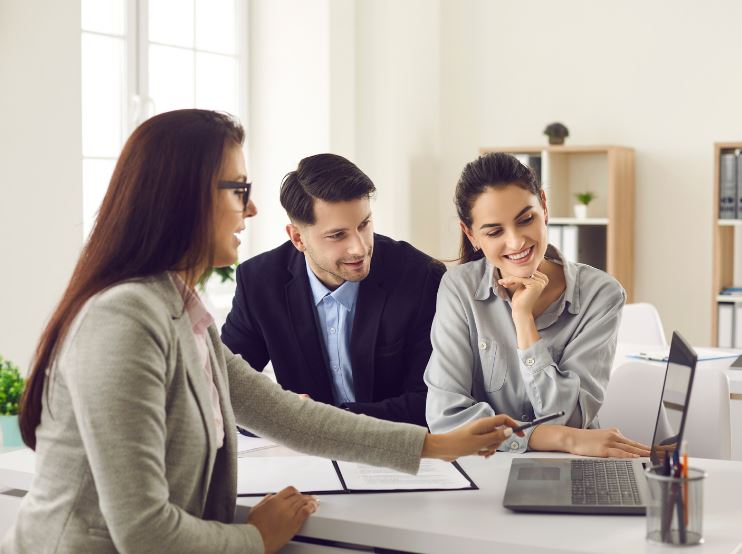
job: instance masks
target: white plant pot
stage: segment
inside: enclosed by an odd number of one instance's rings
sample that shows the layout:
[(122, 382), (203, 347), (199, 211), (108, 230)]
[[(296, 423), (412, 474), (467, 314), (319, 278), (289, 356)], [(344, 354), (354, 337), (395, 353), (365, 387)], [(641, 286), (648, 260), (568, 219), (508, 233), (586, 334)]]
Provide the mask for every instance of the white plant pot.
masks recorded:
[(587, 217), (587, 210), (588, 206), (584, 204), (576, 204), (573, 206), (575, 218), (578, 219), (586, 219)]

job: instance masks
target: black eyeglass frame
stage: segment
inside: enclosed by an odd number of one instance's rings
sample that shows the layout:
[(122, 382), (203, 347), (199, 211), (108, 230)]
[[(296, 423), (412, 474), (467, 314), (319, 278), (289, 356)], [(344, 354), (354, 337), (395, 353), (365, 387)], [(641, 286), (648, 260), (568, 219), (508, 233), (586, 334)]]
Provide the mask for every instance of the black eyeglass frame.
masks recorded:
[(250, 198), (250, 194), (251, 190), (252, 182), (230, 181), (219, 181), (217, 184), (217, 188), (222, 189), (226, 189), (241, 190), (242, 192), (243, 211), (246, 211)]

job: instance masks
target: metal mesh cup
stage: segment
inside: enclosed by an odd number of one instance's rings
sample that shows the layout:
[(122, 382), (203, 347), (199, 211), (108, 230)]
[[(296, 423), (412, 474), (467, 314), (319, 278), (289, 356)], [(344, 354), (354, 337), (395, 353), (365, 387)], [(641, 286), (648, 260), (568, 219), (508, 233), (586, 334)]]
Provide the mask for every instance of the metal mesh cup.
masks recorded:
[(705, 471), (688, 467), (688, 477), (673, 477), (657, 473), (651, 468), (647, 469), (646, 474), (650, 493), (647, 508), (647, 540), (658, 543), (678, 545), (690, 545), (702, 543), (703, 503), (703, 482), (707, 475)]

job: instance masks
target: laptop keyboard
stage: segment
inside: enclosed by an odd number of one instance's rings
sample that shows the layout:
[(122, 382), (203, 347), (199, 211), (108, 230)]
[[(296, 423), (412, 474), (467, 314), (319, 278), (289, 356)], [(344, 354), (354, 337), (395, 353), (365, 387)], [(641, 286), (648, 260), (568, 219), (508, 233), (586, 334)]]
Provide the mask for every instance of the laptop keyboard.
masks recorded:
[(572, 505), (640, 505), (641, 501), (631, 460), (571, 460), (572, 491)]

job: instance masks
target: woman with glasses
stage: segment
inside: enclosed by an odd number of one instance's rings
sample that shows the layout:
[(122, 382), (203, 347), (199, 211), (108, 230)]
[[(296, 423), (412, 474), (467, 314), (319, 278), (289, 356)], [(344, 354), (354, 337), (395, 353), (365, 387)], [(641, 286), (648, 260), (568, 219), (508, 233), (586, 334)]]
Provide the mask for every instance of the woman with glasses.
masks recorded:
[(36, 477), (0, 550), (4, 552), (274, 552), (287, 542), (317, 507), (316, 500), (290, 487), (263, 499), (244, 522), (233, 522), (236, 496), (236, 423), (295, 449), (312, 454), (391, 467), (413, 474), (423, 456), (449, 460), (475, 453), (490, 455), (516, 424), (506, 416), (491, 417), (451, 433), (432, 435), (421, 427), (372, 419), (308, 400), (280, 388), (222, 345), (212, 319), (194, 289), (206, 269), (234, 264), (244, 220), (256, 214), (241, 148), (244, 136), (241, 126), (227, 115), (204, 110), (182, 110), (159, 115), (143, 123), (128, 140), (119, 159), (93, 229), (66, 290), (40, 340), (22, 404), (20, 422), (25, 443), (36, 450)]

